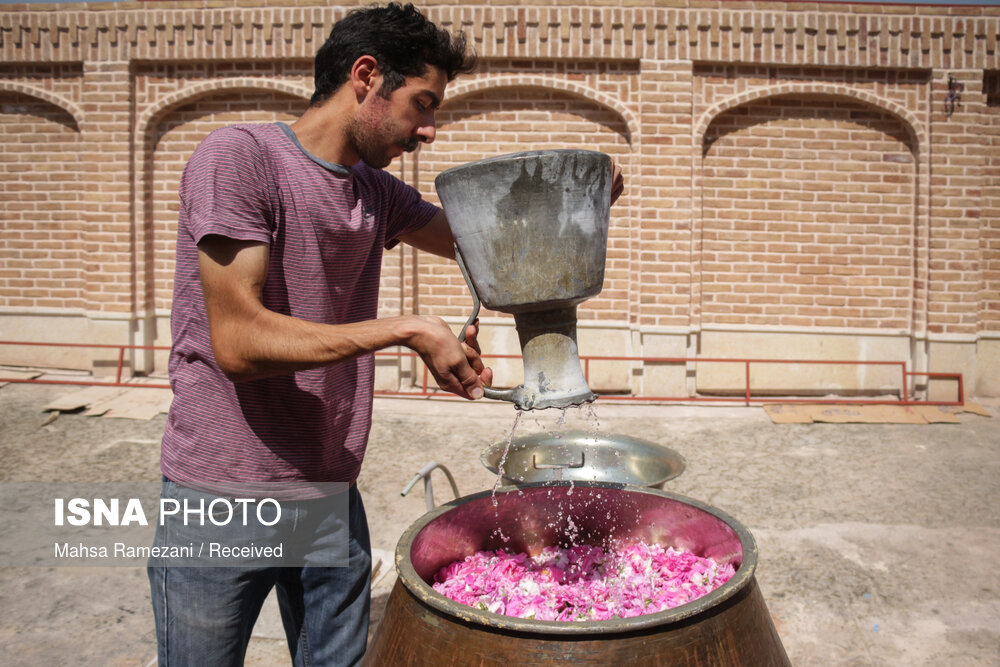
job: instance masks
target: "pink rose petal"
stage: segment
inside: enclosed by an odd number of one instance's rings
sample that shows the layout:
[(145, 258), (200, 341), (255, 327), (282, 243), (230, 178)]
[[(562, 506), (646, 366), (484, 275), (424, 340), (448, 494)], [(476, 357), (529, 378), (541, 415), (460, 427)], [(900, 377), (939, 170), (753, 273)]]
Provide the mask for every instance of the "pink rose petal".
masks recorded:
[(669, 547), (634, 543), (612, 553), (591, 545), (575, 545), (568, 548), (546, 547), (535, 558), (523, 553), (511, 554), (503, 550), (478, 552), (442, 568), (435, 577), (434, 590), (457, 602), (494, 613), (523, 618), (567, 621), (627, 618), (670, 609), (692, 601), (720, 587), (736, 573), (733, 566)]

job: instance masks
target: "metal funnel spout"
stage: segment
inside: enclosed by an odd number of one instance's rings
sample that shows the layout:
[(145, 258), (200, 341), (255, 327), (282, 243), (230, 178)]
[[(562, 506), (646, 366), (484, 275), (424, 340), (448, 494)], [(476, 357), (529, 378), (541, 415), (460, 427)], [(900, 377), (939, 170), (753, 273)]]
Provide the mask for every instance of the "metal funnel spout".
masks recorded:
[(540, 409), (552, 407), (562, 408), (594, 401), (598, 397), (589, 387), (581, 367), (576, 338), (576, 306), (561, 309), (520, 313), (514, 315), (521, 346), (524, 369), (524, 383), (513, 390), (511, 400), (522, 410)]

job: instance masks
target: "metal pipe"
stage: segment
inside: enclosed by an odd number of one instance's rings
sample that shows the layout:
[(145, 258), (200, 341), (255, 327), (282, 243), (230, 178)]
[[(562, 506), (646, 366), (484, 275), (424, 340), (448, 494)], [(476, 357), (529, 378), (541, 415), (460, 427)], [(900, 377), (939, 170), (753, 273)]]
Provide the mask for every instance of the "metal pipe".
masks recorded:
[(434, 497), (433, 496), (432, 475), (433, 470), (440, 469), (445, 475), (451, 487), (454, 497), (459, 498), (460, 494), (454, 478), (448, 469), (442, 464), (432, 461), (419, 470), (412, 479), (401, 492), (401, 496), (406, 496), (420, 479), (424, 479), (424, 487), (425, 505), (428, 512), (435, 509)]

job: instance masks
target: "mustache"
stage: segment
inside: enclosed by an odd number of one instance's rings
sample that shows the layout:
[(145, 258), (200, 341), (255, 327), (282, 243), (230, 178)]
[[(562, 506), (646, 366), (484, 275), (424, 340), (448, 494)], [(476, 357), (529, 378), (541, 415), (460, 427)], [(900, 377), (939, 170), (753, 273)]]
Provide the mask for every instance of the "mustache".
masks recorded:
[(413, 137), (406, 142), (401, 145), (406, 152), (413, 152), (418, 146), (421, 142), (419, 138)]

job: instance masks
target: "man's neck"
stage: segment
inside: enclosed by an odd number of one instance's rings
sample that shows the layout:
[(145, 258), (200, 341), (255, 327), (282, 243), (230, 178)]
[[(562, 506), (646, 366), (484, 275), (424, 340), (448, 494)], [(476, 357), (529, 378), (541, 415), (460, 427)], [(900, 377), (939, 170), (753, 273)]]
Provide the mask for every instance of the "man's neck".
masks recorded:
[(304, 149), (310, 153), (326, 161), (350, 167), (359, 162), (360, 158), (350, 144), (344, 131), (345, 121), (355, 109), (347, 108), (336, 95), (320, 105), (311, 106), (290, 126)]

